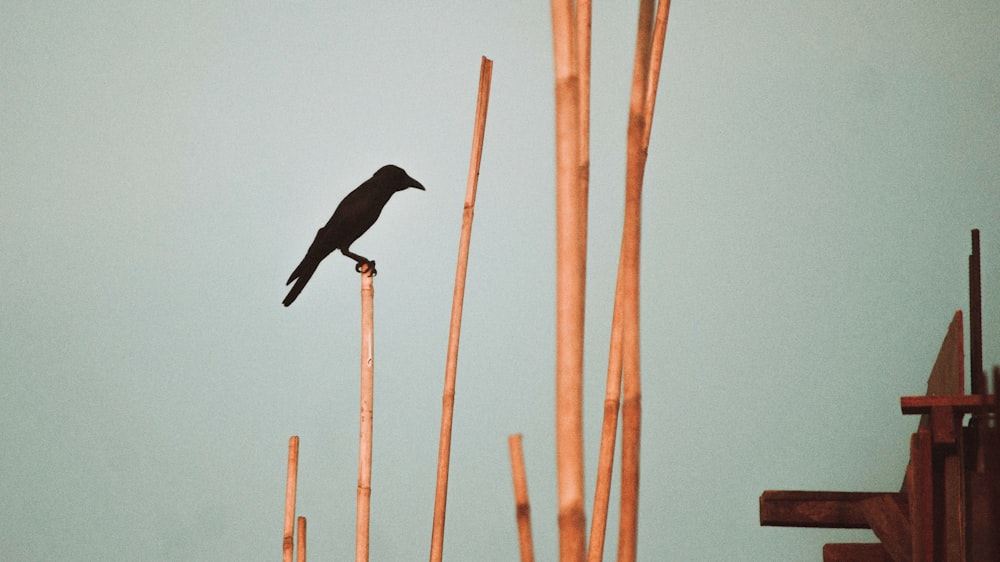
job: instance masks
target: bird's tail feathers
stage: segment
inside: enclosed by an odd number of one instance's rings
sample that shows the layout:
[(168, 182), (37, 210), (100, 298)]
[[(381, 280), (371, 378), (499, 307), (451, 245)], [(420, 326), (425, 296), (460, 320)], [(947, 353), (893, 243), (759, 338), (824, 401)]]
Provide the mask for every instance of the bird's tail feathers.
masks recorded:
[(301, 292), (318, 267), (318, 262), (311, 260), (307, 256), (296, 268), (291, 275), (285, 285), (291, 284), (294, 280), (295, 282), (282, 304), (287, 307), (293, 302)]
[(306, 284), (305, 281), (308, 277), (304, 278), (300, 278), (296, 283), (291, 289), (283, 301), (283, 305), (287, 307), (294, 302), (297, 297), (301, 292)]
[(295, 279), (299, 277), (302, 271), (303, 267), (307, 260), (303, 260), (295, 269), (290, 276), (286, 282), (286, 286), (292, 283)]

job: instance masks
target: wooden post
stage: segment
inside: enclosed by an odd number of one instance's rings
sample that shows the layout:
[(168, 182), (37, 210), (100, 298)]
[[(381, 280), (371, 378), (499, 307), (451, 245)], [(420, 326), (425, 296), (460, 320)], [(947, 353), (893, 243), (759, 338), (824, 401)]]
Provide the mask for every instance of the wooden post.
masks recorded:
[(508, 438), (510, 452), (512, 472), (520, 550), (520, 562), (534, 562), (530, 517), (530, 505), (528, 493), (522, 446), (522, 434), (512, 434)]
[(299, 440), (298, 436), (291, 436), (289, 442), (287, 468), (286, 491), (284, 521), (283, 548), (283, 562), (292, 562), (294, 543), (294, 530), (296, 491), (298, 454)]
[(373, 306), (373, 278), (370, 274), (370, 266), (366, 265), (361, 270), (361, 316), (360, 399), (359, 462), (358, 473), (356, 531), (356, 561), (365, 562), (369, 559), (369, 532), (371, 481), (373, 405), (374, 349)]
[(972, 252), (969, 256), (969, 287), (970, 293), (969, 297), (970, 327), (970, 368), (971, 394), (984, 394), (988, 391), (984, 386), (985, 379), (983, 367), (982, 348), (982, 321), (981, 317), (982, 307), (981, 276), (980, 233), (978, 229), (972, 229)]
[(492, 61), (483, 56), (481, 62), (480, 78), (472, 149), (463, 214), (463, 219), (455, 281), (447, 355), (444, 389), (442, 400), (442, 411), (435, 499), (430, 558), (434, 562), (442, 560), (450, 457), (450, 450), (459, 341), (471, 232), (488, 105), (492, 71)]

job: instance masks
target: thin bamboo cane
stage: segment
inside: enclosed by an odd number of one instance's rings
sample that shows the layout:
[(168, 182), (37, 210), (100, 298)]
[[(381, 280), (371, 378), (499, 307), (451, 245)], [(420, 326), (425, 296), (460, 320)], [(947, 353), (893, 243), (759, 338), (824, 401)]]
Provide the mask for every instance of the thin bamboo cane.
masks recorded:
[(576, 34), (577, 72), (579, 79), (579, 166), (578, 170), (582, 203), (578, 208), (580, 215), (578, 219), (580, 231), (579, 235), (585, 242), (587, 238), (588, 226), (588, 212), (590, 165), (590, 87), (592, 10), (591, 0), (577, 0), (576, 5), (576, 18), (575, 22)]
[(298, 530), (297, 553), (297, 562), (306, 562), (306, 518), (303, 516), (298, 516)]
[(530, 506), (524, 462), (521, 434), (512, 434), (508, 438), (510, 452), (518, 531), (520, 550), (520, 562), (534, 562), (530, 515)]
[(361, 275), (361, 318), (360, 405), (359, 454), (357, 500), (356, 531), (356, 561), (361, 562), (369, 560), (369, 529), (371, 486), (373, 401), (374, 355), (373, 300), (373, 278), (366, 266)]
[(584, 561), (586, 545), (586, 524), (583, 503), (582, 387), (584, 306), (586, 267), (586, 240), (581, 221), (586, 212), (586, 199), (580, 182), (580, 96), (573, 3), (568, 0), (551, 0), (555, 67), (556, 155), (557, 307), (556, 316), (556, 450), (560, 543), (560, 561)]
[(289, 440), (286, 487), (283, 542), (283, 562), (292, 562), (292, 558), (294, 546), (294, 528), (298, 455), (299, 441), (298, 436), (292, 436)]
[(661, 0), (653, 32), (653, 0), (643, 0), (640, 5), (629, 122), (625, 213), (621, 257), (624, 267), (623, 316), (623, 335), (622, 472), (618, 558), (619, 562), (630, 562), (636, 560), (638, 515), (641, 420), (641, 382), (640, 371), (639, 282), (642, 186), (664, 38), (669, 7), (669, 2)]
[(459, 341), (470, 240), (487, 113), (492, 71), (492, 61), (483, 56), (481, 60), (480, 78), (471, 157), (463, 213), (463, 219), (456, 273), (446, 365), (444, 389), (442, 400), (442, 411), (435, 501), (431, 543), (430, 561), (439, 562), (443, 555), (443, 544), (449, 470), (451, 438)]
[(650, 58), (644, 105), (644, 113), (645, 129), (642, 144), (643, 164), (645, 166), (645, 156), (648, 152), (657, 92), (664, 45), (670, 6), (670, 0), (659, 0), (657, 8), (657, 12), (654, 26), (652, 43), (650, 51)]
[(588, 556), (588, 562), (600, 562), (603, 558), (606, 524), (609, 503), (620, 402), (620, 395), (622, 379), (622, 328), (623, 318), (622, 295), (622, 265), (620, 261), (614, 304), (604, 406), (604, 412), (594, 499)]

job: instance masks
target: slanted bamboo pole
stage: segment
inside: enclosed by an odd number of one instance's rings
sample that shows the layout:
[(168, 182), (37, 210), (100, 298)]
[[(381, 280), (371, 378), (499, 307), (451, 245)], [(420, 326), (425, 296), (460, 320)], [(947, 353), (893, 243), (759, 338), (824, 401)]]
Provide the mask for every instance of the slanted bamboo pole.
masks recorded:
[(650, 49), (649, 76), (647, 80), (644, 107), (644, 115), (645, 127), (642, 144), (643, 166), (644, 166), (650, 140), (653, 116), (654, 112), (664, 45), (670, 6), (670, 0), (660, 0), (658, 3), (651, 48)]
[(294, 543), (294, 528), (298, 455), (299, 441), (298, 436), (292, 436), (289, 440), (286, 487), (283, 542), (283, 562), (292, 562)]
[(356, 530), (356, 561), (365, 562), (369, 559), (369, 529), (371, 485), (374, 357), (373, 279), (368, 266), (364, 266), (361, 273), (361, 333), (360, 376), (360, 419)]
[(622, 379), (622, 332), (623, 310), (622, 303), (622, 262), (620, 262), (614, 302), (610, 349), (609, 354), (603, 419), (590, 535), (587, 558), (589, 562), (600, 562), (603, 558), (607, 516), (609, 503), (620, 402), (620, 395)]
[(463, 219), (456, 272), (446, 364), (445, 380), (442, 401), (442, 412), (435, 500), (430, 557), (431, 561), (438, 562), (442, 559), (449, 470), (451, 438), (459, 341), (470, 240), (487, 113), (492, 70), (492, 61), (483, 56), (481, 60), (480, 78), (472, 148), (463, 213)]
[(513, 484), (519, 540), (521, 562), (534, 562), (530, 516), (530, 506), (524, 462), (521, 434), (512, 434), (508, 438), (510, 452)]
[(660, 1), (653, 32), (653, 0), (643, 0), (640, 4), (629, 118), (625, 213), (621, 254), (624, 273), (622, 347), (623, 345), (622, 466), (618, 552), (618, 561), (629, 562), (636, 560), (638, 513), (641, 420), (640, 335), (639, 315), (641, 208), (642, 187), (653, 113), (669, 5), (667, 0)]
[(306, 518), (302, 516), (298, 516), (298, 530), (297, 553), (297, 562), (306, 562)]
[(580, 96), (574, 6), (570, 0), (551, 0), (555, 70), (556, 145), (556, 209), (557, 253), (556, 276), (557, 291), (556, 332), (556, 454), (559, 515), (560, 561), (583, 561), (585, 555), (586, 523), (583, 504), (582, 373), (583, 362), (585, 278), (586, 274), (586, 234), (583, 219), (586, 213), (586, 193), (581, 189)]

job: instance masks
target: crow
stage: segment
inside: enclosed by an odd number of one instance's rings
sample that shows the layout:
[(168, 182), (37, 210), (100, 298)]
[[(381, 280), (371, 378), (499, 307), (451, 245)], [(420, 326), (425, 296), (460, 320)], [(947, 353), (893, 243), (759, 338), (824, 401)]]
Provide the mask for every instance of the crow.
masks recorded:
[(408, 175), (402, 168), (394, 165), (385, 165), (370, 178), (347, 195), (337, 207), (328, 223), (318, 231), (304, 258), (291, 274), (285, 285), (295, 282), (282, 304), (287, 307), (292, 304), (316, 270), (322, 260), (336, 250), (356, 261), (356, 271), (362, 272), (365, 268), (370, 275), (375, 275), (375, 262), (350, 251), (350, 246), (376, 222), (383, 208), (394, 193), (411, 187), (426, 190), (422, 184)]

